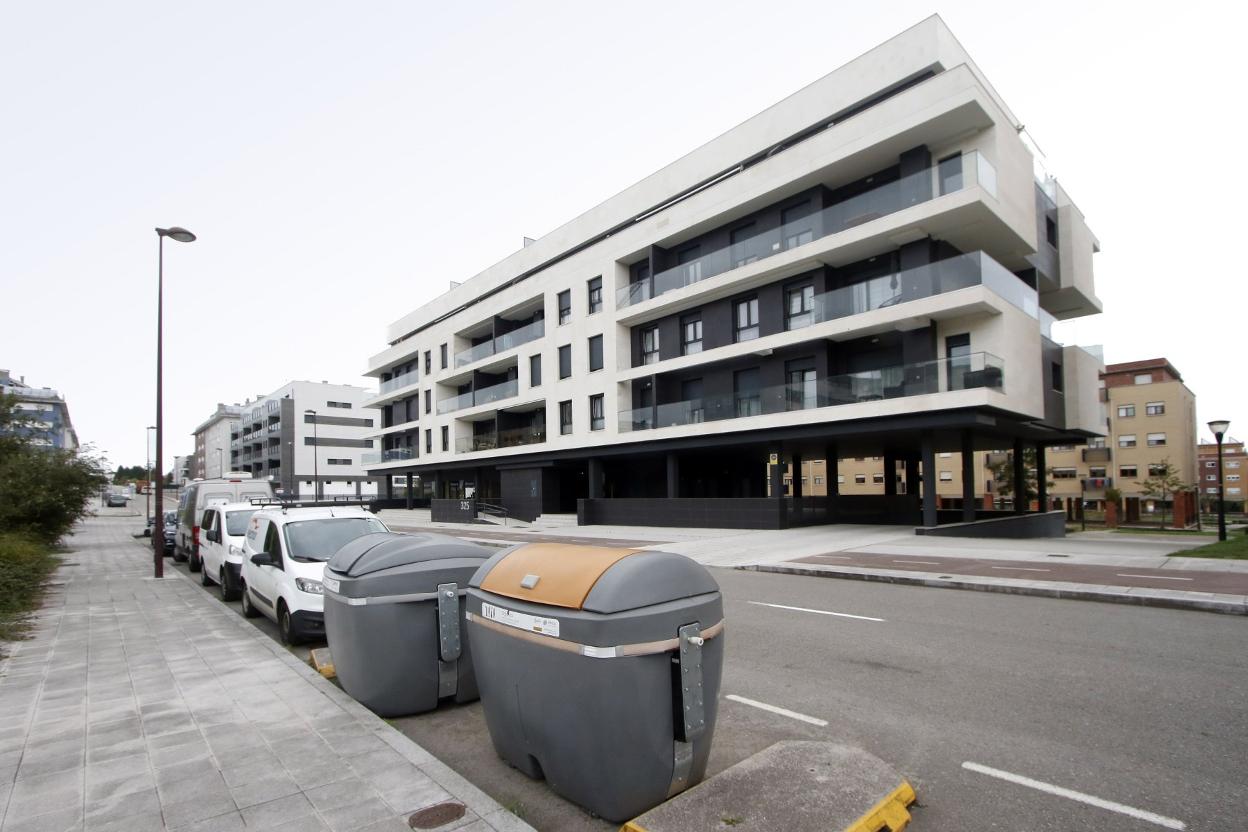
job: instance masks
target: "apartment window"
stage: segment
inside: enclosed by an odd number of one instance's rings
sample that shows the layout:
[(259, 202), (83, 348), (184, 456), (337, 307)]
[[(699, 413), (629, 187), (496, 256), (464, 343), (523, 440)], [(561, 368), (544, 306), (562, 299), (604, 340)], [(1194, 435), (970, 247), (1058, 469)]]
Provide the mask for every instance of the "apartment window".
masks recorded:
[(327, 401), (325, 405), (329, 408), (349, 409), (353, 406), (350, 403), (346, 402)]
[(752, 297), (734, 302), (734, 341), (739, 342), (751, 340), (759, 338), (759, 306), (757, 297)]
[(813, 310), (814, 288), (812, 284), (790, 288), (786, 292), (786, 330), (799, 329), (813, 324)]
[(660, 359), (660, 335), (658, 326), (654, 325), (646, 328), (641, 331), (641, 342), (642, 364), (647, 365), (657, 363)]
[(939, 471), (939, 480), (943, 482), (953, 482), (953, 475), (951, 471)]
[(1152, 373), (1145, 373), (1143, 374), (1138, 374), (1134, 376), (1134, 384), (1138, 385), (1149, 384), (1153, 382)]
[(1057, 392), (1064, 392), (1064, 379), (1063, 364), (1056, 362), (1051, 362), (1051, 385), (1053, 390)]
[(352, 459), (334, 458), (330, 458), (327, 460), (327, 464), (332, 465), (352, 465)]
[(1230, 474), (1225, 477), (1228, 482), (1236, 482), (1240, 481), (1240, 475), (1236, 474)]
[(876, 473), (872, 475), (872, 479), (873, 483), (878, 484), (882, 484), (884, 481), (884, 477), (883, 473)]
[(696, 354), (702, 352), (702, 322), (700, 313), (682, 317), (680, 322), (681, 326), (681, 355), (687, 355)]
[(734, 396), (736, 417), (756, 416), (761, 414), (761, 396), (760, 373), (759, 368), (750, 368), (734, 372)]
[(1134, 448), (1137, 444), (1136, 436), (1133, 433), (1128, 435), (1121, 435), (1118, 439), (1118, 446), (1121, 448)]
[(566, 323), (570, 320), (572, 311), (570, 290), (565, 290), (558, 293), (557, 299), (558, 305), (558, 324), (562, 325)]
[(1046, 239), (1049, 244), (1055, 248), (1058, 246), (1058, 230), (1056, 222), (1050, 217), (1046, 216), (1045, 220), (1046, 232)]
[(1206, 474), (1206, 481), (1212, 482), (1216, 482), (1217, 478), (1216, 474)]
[(1135, 407), (1134, 403), (1129, 405), (1119, 405), (1117, 409), (1118, 418), (1130, 418), (1135, 416)]
[(702, 378), (683, 380), (681, 386), (681, 399), (688, 408), (689, 423), (699, 423), (704, 421), (704, 409), (702, 400), (703, 392)]
[(541, 354), (531, 356), (529, 360), (530, 368), (530, 387), (536, 387), (541, 385)]
[(825, 478), (821, 475), (814, 475), (814, 484), (819, 485), (823, 484)]
[(787, 409), (792, 410), (814, 408), (818, 406), (816, 376), (814, 368), (790, 368), (786, 372), (787, 381), (786, 396)]
[(432, 453), (432, 433), (431, 429), (426, 429), (425, 434), (425, 447), (426, 453)]
[(1227, 494), (1231, 496), (1239, 495), (1242, 490), (1238, 487), (1228, 487), (1226, 490)]
[(602, 311), (602, 278), (600, 276), (592, 278), (588, 282), (588, 314), (591, 315)]
[(440, 369), (446, 369), (448, 365), (448, 345), (444, 343), (440, 345)]
[(814, 239), (813, 234), (813, 218), (811, 202), (807, 200), (782, 211), (782, 233), (785, 249), (790, 249), (810, 242)]
[(866, 484), (866, 474), (854, 474), (854, 480), (856, 484)]
[(1054, 479), (1075, 479), (1077, 476), (1077, 472), (1075, 468), (1055, 468), (1052, 469), (1052, 475)]
[(1093, 448), (1105, 448), (1106, 446), (1104, 437), (1095, 437), (1097, 438), (1090, 439), (1088, 443), (1088, 447)]
[(440, 430), (441, 432), (441, 449), (444, 453), (449, 450), (449, 430), (448, 426), (442, 426)]
[(1206, 461), (1205, 466), (1206, 468), (1213, 469), (1217, 467), (1217, 463), (1214, 461)]
[(752, 222), (732, 230), (730, 234), (731, 251), (730, 255), (734, 269), (756, 261), (759, 257), (750, 244), (755, 234), (756, 224)]
[(604, 397), (603, 393), (589, 396), (590, 426), (591, 432), (605, 429)]
[(677, 265), (682, 268), (685, 286), (702, 279), (702, 262), (700, 258), (700, 245), (693, 245), (681, 250), (677, 253)]
[(1225, 463), (1225, 467), (1228, 469), (1237, 469), (1241, 466), (1238, 461), (1230, 461)]
[(597, 335), (588, 339), (589, 357), (589, 371), (592, 372), (603, 369), (603, 335)]
[(571, 345), (563, 345), (558, 348), (559, 376), (560, 379), (565, 379), (571, 376), (572, 371), (571, 366)]
[(431, 413), (431, 390), (427, 389), (423, 392), (424, 398), (424, 411), (427, 415)]
[(1206, 492), (1208, 494), (1218, 494), (1218, 487), (1207, 487)]
[(571, 400), (560, 402), (559, 407), (560, 431), (561, 435), (566, 435), (572, 433), (572, 404)]
[(1166, 435), (1163, 431), (1159, 433), (1148, 433), (1146, 439), (1148, 447), (1158, 447), (1166, 445)]
[(1154, 477), (1165, 476), (1167, 468), (1166, 463), (1150, 463), (1147, 467), (1149, 476)]
[(946, 351), (948, 366), (948, 382), (950, 390), (965, 389), (965, 377), (971, 370), (970, 334), (959, 334), (946, 337)]
[(1148, 402), (1146, 405), (1146, 416), (1152, 416), (1163, 415), (1165, 412), (1165, 402)]
[(844, 484), (845, 480), (845, 475), (841, 474), (837, 474), (837, 480), (838, 484)]
[(940, 196), (960, 190), (963, 186), (962, 155), (959, 153), (938, 161), (939, 192)]
[(1107, 468), (1103, 467), (1091, 467), (1089, 470), (1089, 476), (1093, 478), (1105, 478), (1107, 475)]
[(1124, 465), (1119, 467), (1119, 474), (1120, 478), (1132, 479), (1138, 477), (1138, 467), (1135, 465)]

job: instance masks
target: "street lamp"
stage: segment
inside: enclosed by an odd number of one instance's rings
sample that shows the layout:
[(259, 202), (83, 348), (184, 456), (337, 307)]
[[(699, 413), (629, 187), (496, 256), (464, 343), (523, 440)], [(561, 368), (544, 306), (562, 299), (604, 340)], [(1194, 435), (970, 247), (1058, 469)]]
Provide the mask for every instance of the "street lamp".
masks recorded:
[(147, 426), (145, 435), (146, 441), (146, 452), (147, 460), (146, 477), (144, 485), (144, 492), (146, 496), (146, 517), (149, 529), (151, 526), (151, 437), (150, 431), (155, 430), (155, 426)]
[(317, 411), (312, 409), (307, 409), (304, 413), (312, 416), (311, 422), (313, 426), (314, 438), (313, 444), (314, 460), (314, 498), (318, 503), (321, 498), (321, 485), (319, 479), (319, 449), (317, 427)]
[[(163, 442), (163, 239), (168, 237), (178, 242), (188, 243), (195, 241), (196, 237), (193, 233), (181, 227), (174, 226), (169, 228), (155, 228), (158, 238), (158, 297), (156, 395), (156, 471), (163, 472), (162, 446)], [(154, 559), (154, 578), (163, 578), (163, 551), (164, 545), (163, 529), (161, 534), (153, 534), (152, 540)], [(163, 476), (157, 473), (155, 491), (155, 500), (158, 510), (163, 512)]]
[(1221, 542), (1227, 540), (1225, 517), (1223, 468), (1223, 439), (1229, 428), (1229, 421), (1223, 420), (1217, 420), (1208, 422), (1208, 427), (1215, 437), (1217, 448), (1218, 505), (1218, 537)]

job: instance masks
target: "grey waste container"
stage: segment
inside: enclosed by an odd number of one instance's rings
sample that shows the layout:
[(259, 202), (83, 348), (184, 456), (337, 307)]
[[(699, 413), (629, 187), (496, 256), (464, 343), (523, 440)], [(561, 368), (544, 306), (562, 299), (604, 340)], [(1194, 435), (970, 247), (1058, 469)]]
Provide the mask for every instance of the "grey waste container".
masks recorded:
[(337, 677), (348, 694), (381, 716), (396, 716), (433, 710), (442, 698), (453, 697), (457, 703), (476, 700), (477, 686), (464, 626), (463, 594), (472, 575), (496, 550), (434, 534), (376, 533), (357, 538), (340, 549), (328, 562), (324, 575), (324, 617), (327, 637)]
[(554, 791), (608, 821), (624, 822), (701, 780), (705, 773), (716, 716), (724, 650), (722, 601), (718, 586), (707, 570), (686, 557), (670, 553), (539, 543), (519, 546), (495, 555), (472, 578), (467, 597), (468, 625), (484, 712), (494, 746), (502, 758), (533, 778), (544, 778)]

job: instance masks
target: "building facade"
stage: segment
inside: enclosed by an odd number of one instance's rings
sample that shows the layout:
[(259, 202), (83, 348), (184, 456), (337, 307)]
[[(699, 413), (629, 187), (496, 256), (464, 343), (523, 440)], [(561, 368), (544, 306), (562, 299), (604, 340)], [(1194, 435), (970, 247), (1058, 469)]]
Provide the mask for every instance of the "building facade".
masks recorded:
[[(477, 496), (498, 500), (519, 516), (578, 511), (583, 522), (768, 526), (842, 520), (937, 523), (936, 459), (946, 452), (968, 459), (994, 448), (1070, 444), (1105, 431), (1095, 354), (1051, 340), (1052, 321), (1100, 312), (1091, 265), (1098, 244), (1066, 192), (1051, 178), (1038, 181), (1014, 116), (941, 21), (935, 16), (879, 46), (388, 326), (387, 349), (369, 359), (366, 372), (381, 383), (366, 403), (380, 411), (377, 475), (409, 477), (433, 497)], [(838, 460), (877, 457), (899, 475), (878, 497), (839, 491)], [(825, 493), (784, 486), (784, 473), (799, 470)], [(958, 483), (958, 493), (972, 496), (974, 484)]]
[(223, 476), (230, 469), (232, 445), (232, 437), (237, 431), (244, 407), (239, 405), (226, 405), (218, 402), (215, 412), (193, 431), (195, 449), (191, 460), (190, 473), (192, 478), (217, 478)]
[(26, 383), (23, 377), (13, 378), (8, 370), (0, 369), (0, 394), (16, 396), (16, 416), (24, 422), (17, 432), (24, 436), (31, 444), (42, 447), (71, 451), (78, 449), (78, 440), (64, 399), (55, 389), (32, 386)]
[[(1227, 510), (1243, 512), (1248, 490), (1248, 454), (1242, 441), (1227, 437), (1223, 443), (1223, 474), (1224, 498)], [(1218, 494), (1218, 461), (1217, 444), (1213, 442), (1201, 442), (1198, 447), (1199, 490), (1202, 507), (1209, 511), (1216, 511)]]
[(367, 391), (358, 386), (292, 381), (245, 407), (230, 433), (229, 470), (249, 472), (254, 478), (270, 479), (280, 494), (302, 497), (374, 497), (377, 493), (375, 482), (366, 472), (364, 459), (374, 445), (377, 412), (361, 407)]

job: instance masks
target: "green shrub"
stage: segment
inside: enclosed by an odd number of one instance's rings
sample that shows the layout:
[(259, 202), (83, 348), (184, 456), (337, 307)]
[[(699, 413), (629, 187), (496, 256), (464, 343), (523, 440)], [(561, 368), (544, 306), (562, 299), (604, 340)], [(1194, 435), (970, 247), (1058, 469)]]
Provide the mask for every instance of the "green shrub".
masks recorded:
[(51, 546), (26, 536), (0, 533), (0, 641), (9, 641), (21, 636), (24, 626), (26, 614), (37, 605), (47, 579), (55, 569), (59, 561)]

